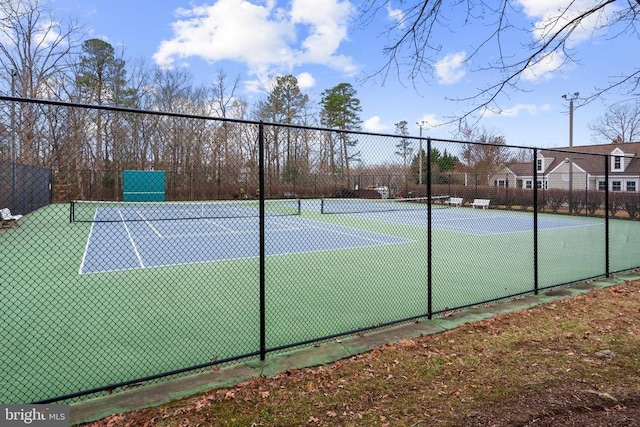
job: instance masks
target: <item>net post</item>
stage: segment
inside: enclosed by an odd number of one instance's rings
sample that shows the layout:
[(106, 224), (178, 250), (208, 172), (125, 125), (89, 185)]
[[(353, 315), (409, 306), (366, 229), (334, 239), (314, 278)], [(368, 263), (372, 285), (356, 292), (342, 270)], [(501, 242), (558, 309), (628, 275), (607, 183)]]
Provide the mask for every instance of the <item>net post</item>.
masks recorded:
[(74, 202), (72, 199), (70, 202), (69, 218), (69, 222), (72, 223), (73, 223), (74, 217)]

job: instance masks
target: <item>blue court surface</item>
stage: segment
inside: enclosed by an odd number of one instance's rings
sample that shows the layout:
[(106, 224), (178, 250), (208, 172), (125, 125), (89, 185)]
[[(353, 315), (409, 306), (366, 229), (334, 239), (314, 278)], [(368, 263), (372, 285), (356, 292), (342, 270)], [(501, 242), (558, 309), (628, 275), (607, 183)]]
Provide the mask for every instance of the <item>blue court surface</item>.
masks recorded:
[[(480, 236), (498, 234), (532, 232), (534, 228), (533, 217), (532, 213), (523, 213), (508, 211), (461, 208), (434, 208), (432, 212), (432, 225), (434, 230), (442, 230)], [(428, 219), (426, 210), (358, 213), (348, 214), (364, 218), (378, 220), (386, 222), (427, 227)], [(540, 214), (538, 218), (538, 230), (563, 229), (577, 227), (604, 226), (604, 221), (592, 218), (588, 219), (582, 218), (571, 219), (557, 215), (546, 215)]]
[[(259, 220), (249, 208), (234, 206), (239, 217), (227, 218), (214, 212), (207, 212), (208, 217), (201, 217), (202, 212), (178, 212), (191, 219), (159, 219), (138, 208), (129, 211), (114, 207), (98, 207), (78, 273), (82, 274), (139, 269), (259, 257)], [(265, 217), (265, 252), (267, 256), (315, 252), (405, 243), (410, 240), (380, 232), (374, 232), (310, 219), (300, 215)], [(458, 208), (437, 208), (432, 210), (432, 229), (478, 236), (533, 232), (533, 214), (520, 212)], [(428, 224), (427, 209), (404, 211), (344, 213), (335, 216), (326, 214), (327, 219), (343, 217), (360, 218), (370, 223), (379, 222), (426, 228)], [(603, 226), (603, 221), (596, 219), (576, 219), (554, 215), (538, 215), (539, 231), (580, 227)], [(318, 212), (319, 203), (305, 200), (305, 209)], [(415, 239), (425, 238), (421, 232)], [(382, 225), (379, 230), (389, 230)]]
[[(80, 274), (127, 270), (248, 258), (259, 256), (259, 219), (255, 217), (227, 218), (178, 220), (143, 220), (112, 222), (94, 222), (92, 226), (80, 269)], [(382, 234), (306, 219), (299, 216), (273, 216), (265, 219), (265, 254), (268, 256), (376, 246), (403, 243), (408, 241), (399, 237)]]

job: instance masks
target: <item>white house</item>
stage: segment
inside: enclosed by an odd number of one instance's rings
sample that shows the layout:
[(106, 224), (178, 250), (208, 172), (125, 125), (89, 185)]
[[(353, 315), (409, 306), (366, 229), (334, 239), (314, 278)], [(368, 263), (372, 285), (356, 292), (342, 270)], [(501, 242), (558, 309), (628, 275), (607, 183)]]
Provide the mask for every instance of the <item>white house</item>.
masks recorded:
[[(569, 189), (570, 179), (573, 190), (598, 190), (603, 191), (608, 186), (611, 191), (617, 191), (636, 192), (640, 191), (640, 142), (628, 143), (581, 146), (571, 148), (545, 149), (538, 150), (535, 165), (537, 173), (537, 187), (547, 189)], [(532, 163), (513, 163), (511, 164), (501, 164), (491, 176), (490, 181), (494, 186), (532, 189), (533, 185), (534, 173)], [(605, 167), (609, 168), (609, 183), (605, 182)], [(572, 178), (568, 175), (572, 166)]]

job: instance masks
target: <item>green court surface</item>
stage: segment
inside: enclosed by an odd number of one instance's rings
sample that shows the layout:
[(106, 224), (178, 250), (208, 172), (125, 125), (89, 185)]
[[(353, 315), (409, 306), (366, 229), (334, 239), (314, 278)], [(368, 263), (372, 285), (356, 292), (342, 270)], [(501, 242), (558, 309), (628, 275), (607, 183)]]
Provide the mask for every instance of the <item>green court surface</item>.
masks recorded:
[[(69, 205), (50, 205), (26, 216), (19, 227), (0, 231), (0, 254), (2, 273), (0, 317), (2, 329), (0, 402), (21, 403), (47, 399), (258, 351), (260, 340), (260, 260), (256, 257), (88, 274), (79, 274), (93, 223), (69, 223)], [(385, 216), (320, 215), (317, 201), (303, 201), (302, 219), (402, 238), (400, 243), (279, 254), (265, 258), (265, 327), (267, 348), (273, 348), (425, 314), (428, 306), (427, 277), (427, 224), (425, 215), (412, 222), (389, 222)], [(491, 210), (473, 212), (471, 219), (487, 215), (502, 227), (460, 231), (434, 225), (432, 242), (433, 278), (433, 312), (470, 305), (534, 290), (533, 231), (509, 226), (521, 220), (533, 222), (533, 213)], [(539, 285), (544, 288), (606, 274), (604, 219), (556, 216), (542, 213), (540, 220), (570, 219), (575, 225), (541, 229), (538, 234)], [(612, 219), (610, 223), (610, 272), (640, 266), (640, 222)], [(451, 223), (458, 219), (435, 212)], [(334, 238), (349, 239), (348, 232)], [(257, 236), (246, 244), (257, 245)], [(471, 209), (459, 208), (466, 214)]]

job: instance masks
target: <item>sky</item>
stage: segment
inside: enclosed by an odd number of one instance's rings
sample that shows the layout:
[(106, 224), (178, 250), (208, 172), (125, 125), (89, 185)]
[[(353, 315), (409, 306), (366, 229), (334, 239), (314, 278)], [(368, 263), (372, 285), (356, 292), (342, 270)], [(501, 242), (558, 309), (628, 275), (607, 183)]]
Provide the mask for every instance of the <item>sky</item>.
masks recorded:
[[(473, 49), (490, 28), (486, 25), (464, 25), (466, 7), (445, 12), (446, 23), (434, 40), (441, 49), (433, 55), (433, 69), (424, 80), (412, 81), (404, 69), (397, 75), (392, 72), (386, 79), (370, 78), (385, 64), (384, 45), (391, 39), (385, 31), (390, 25), (401, 31), (404, 25), (400, 2), (391, 0), (368, 20), (363, 19), (359, 8), (364, 1), (332, 0), (109, 0), (49, 0), (55, 16), (74, 18), (86, 28), (88, 38), (100, 38), (123, 50), (126, 58), (139, 58), (159, 67), (186, 68), (191, 72), (196, 84), (210, 85), (220, 69), (230, 77), (240, 76), (240, 95), (252, 104), (264, 96), (264, 89), (272, 76), (290, 74), (298, 78), (299, 86), (317, 105), (323, 91), (344, 82), (349, 83), (356, 89), (362, 108), (363, 129), (370, 132), (395, 133), (394, 123), (408, 121), (410, 135), (419, 136), (418, 122), (423, 122), (423, 136), (456, 140), (457, 125), (446, 123), (472, 109), (478, 101), (457, 101), (453, 99), (473, 96), (482, 87), (500, 80), (498, 73), (476, 71), (499, 58), (497, 48), (490, 46), (472, 56)], [(596, 29), (588, 21), (573, 34), (570, 43), (576, 61), (559, 66), (566, 57), (552, 54), (541, 64), (523, 74), (517, 89), (508, 88), (498, 99), (500, 113), (490, 112), (470, 120), (475, 126), (505, 136), (507, 144), (546, 148), (569, 146), (569, 104), (561, 95), (591, 94), (596, 86), (606, 86), (609, 77), (637, 67), (633, 36), (617, 36)], [(518, 53), (524, 44), (544, 37), (540, 30), (546, 20), (571, 0), (513, 0), (512, 22), (532, 31), (501, 39), (503, 52)], [(574, 108), (573, 133), (575, 146), (611, 142), (593, 139), (589, 126), (605, 113), (608, 105), (628, 101), (629, 95), (612, 93), (592, 103)], [(597, 0), (576, 0), (573, 4), (592, 4)]]

